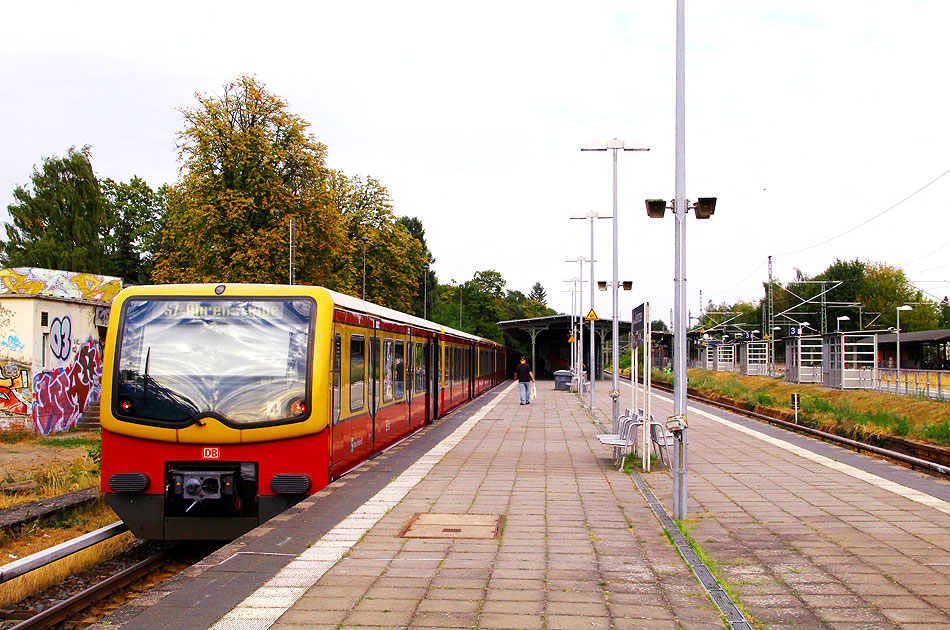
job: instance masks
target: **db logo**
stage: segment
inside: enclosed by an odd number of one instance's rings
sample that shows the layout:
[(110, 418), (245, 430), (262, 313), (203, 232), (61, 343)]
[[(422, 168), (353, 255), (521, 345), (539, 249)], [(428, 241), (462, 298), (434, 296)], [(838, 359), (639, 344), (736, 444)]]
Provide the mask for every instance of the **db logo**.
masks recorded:
[(217, 447), (204, 447), (202, 451), (202, 459), (207, 460), (215, 460), (220, 459), (220, 449)]

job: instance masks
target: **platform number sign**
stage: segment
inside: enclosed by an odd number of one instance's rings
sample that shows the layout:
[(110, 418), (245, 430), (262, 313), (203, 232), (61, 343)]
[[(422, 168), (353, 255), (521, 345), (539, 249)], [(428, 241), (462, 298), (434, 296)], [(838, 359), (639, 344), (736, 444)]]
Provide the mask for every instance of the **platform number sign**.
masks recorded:
[(789, 336), (800, 336), (801, 332), (801, 328), (797, 327), (790, 327), (789, 330)]
[(219, 447), (203, 447), (202, 452), (202, 460), (218, 460), (221, 456)]

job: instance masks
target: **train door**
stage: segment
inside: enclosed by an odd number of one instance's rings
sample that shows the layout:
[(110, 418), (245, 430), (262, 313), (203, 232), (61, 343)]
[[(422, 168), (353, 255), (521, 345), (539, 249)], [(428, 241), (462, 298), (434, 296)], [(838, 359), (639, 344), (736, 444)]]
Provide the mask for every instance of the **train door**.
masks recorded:
[(437, 336), (430, 340), (428, 358), (429, 374), (428, 384), (430, 403), (430, 420), (435, 421), (441, 414), (441, 407), (439, 399), (439, 393), (442, 370), (440, 356), (441, 358), (440, 342)]
[(381, 358), (379, 337), (374, 336), (369, 339), (368, 349), (369, 381), (369, 409), (371, 418), (373, 451), (376, 452), (376, 439), (375, 420), (379, 406), (380, 384), (379, 380), (380, 374), (380, 364)]

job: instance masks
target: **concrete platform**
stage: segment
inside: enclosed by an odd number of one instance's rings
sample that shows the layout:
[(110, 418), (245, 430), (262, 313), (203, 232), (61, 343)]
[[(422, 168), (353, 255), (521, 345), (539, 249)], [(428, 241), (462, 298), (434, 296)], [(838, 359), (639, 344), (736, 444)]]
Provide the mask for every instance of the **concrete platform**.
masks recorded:
[[(122, 609), (97, 628), (516, 628), (728, 628), (669, 538), (632, 478), (613, 467), (610, 452), (594, 438), (606, 416), (582, 409), (578, 396), (541, 382), (535, 404), (520, 406), (516, 388), (506, 385), (453, 414), (368, 465)], [(950, 484), (729, 414), (690, 405), (689, 528), (747, 610), (749, 620), (767, 628), (950, 628)], [(463, 514), (503, 516), (500, 538), (402, 537), (416, 514), (438, 517)], [(669, 507), (673, 480), (666, 470), (641, 475), (662, 503)], [(445, 521), (442, 536), (467, 535), (464, 522)], [(653, 414), (659, 419), (671, 414), (671, 402), (657, 395)], [(606, 385), (599, 384), (598, 407), (609, 410)]]

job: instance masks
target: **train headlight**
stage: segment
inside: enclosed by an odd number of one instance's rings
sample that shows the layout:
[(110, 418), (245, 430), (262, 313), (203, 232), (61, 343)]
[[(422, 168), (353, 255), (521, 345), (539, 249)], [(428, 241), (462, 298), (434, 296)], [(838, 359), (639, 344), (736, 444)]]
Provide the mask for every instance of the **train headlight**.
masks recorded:
[(306, 402), (302, 399), (300, 399), (295, 401), (291, 404), (290, 411), (293, 416), (299, 416), (304, 415), (307, 411), (307, 407)]
[(131, 399), (127, 398), (120, 398), (118, 403), (118, 407), (120, 411), (124, 414), (131, 414), (134, 410), (134, 405)]

